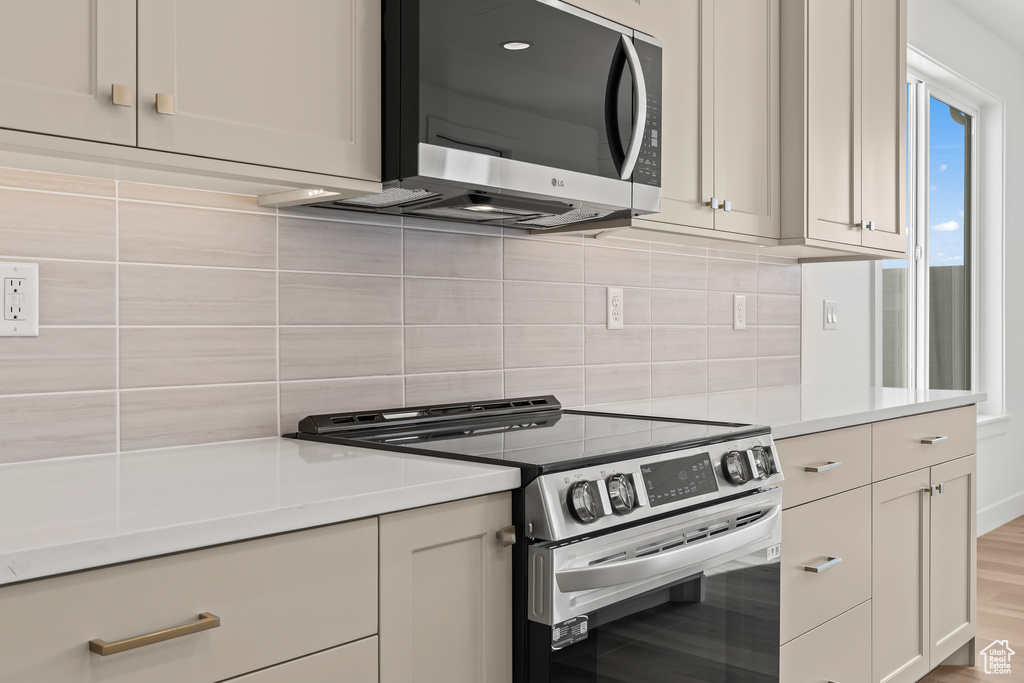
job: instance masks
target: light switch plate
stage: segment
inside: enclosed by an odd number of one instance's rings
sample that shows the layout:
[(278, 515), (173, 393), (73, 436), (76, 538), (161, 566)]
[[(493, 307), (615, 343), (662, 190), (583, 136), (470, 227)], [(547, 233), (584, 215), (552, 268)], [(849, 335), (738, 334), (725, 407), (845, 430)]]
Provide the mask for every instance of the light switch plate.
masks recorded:
[(30, 337), (39, 335), (38, 321), (39, 317), (38, 298), (39, 287), (38, 282), (38, 264), (3, 262), (0, 266), (0, 282), (2, 289), (3, 316), (0, 316), (0, 337), (11, 336), (25, 336)]
[(837, 308), (837, 302), (833, 300), (824, 300), (823, 313), (823, 330), (836, 330), (838, 325)]

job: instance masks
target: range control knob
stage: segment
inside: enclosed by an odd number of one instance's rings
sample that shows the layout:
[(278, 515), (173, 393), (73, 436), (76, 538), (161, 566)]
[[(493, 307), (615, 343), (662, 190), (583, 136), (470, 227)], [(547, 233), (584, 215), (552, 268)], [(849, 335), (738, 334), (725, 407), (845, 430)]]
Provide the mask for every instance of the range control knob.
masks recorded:
[(726, 479), (733, 484), (740, 485), (748, 481), (750, 478), (749, 468), (745, 461), (745, 453), (741, 451), (731, 451), (722, 458), (722, 467), (723, 473)]
[(757, 471), (754, 476), (760, 479), (767, 478), (775, 473), (774, 461), (768, 449), (761, 446), (756, 446), (752, 448), (753, 458)]
[(620, 514), (625, 514), (631, 511), (636, 505), (636, 494), (632, 483), (629, 478), (624, 474), (614, 474), (607, 481), (608, 493), (613, 509)]
[(569, 508), (572, 513), (580, 522), (587, 523), (595, 521), (599, 515), (598, 509), (597, 492), (592, 484), (587, 481), (578, 481), (571, 486), (569, 493)]

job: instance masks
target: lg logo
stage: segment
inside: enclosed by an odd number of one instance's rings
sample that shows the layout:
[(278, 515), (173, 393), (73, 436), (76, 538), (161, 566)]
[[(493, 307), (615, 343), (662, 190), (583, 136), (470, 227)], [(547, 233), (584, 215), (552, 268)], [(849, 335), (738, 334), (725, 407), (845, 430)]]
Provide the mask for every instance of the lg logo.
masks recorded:
[(559, 180), (556, 178), (552, 178), (551, 183), (553, 187), (564, 187), (564, 181)]

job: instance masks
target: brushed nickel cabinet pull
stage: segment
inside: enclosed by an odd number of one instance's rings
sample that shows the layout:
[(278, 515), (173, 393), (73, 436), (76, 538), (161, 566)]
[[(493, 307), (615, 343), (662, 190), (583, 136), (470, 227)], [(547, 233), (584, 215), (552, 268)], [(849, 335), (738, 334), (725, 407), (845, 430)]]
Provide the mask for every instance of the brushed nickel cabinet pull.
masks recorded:
[(826, 464), (817, 466), (805, 466), (804, 469), (807, 472), (811, 472), (818, 473), (838, 468), (844, 464), (840, 461), (830, 461)]
[(155, 104), (156, 110), (159, 114), (168, 115), (175, 115), (175, 100), (173, 95), (161, 93), (157, 93)]
[(133, 87), (125, 85), (112, 84), (112, 103), (117, 106), (133, 107), (134, 98)]
[(945, 492), (945, 486), (944, 483), (929, 486), (921, 490), (930, 494), (930, 496), (934, 496)]
[(514, 525), (510, 525), (496, 532), (496, 535), (502, 548), (510, 547), (516, 543), (516, 534)]
[(827, 561), (821, 564), (814, 566), (805, 566), (804, 568), (805, 572), (820, 573), (842, 562), (842, 557), (833, 557), (829, 556)]
[(938, 436), (936, 437), (924, 438), (920, 440), (921, 444), (931, 445), (943, 442), (948, 440), (950, 438), (947, 436)]
[(220, 618), (210, 613), (203, 613), (199, 615), (199, 620), (193, 623), (156, 632), (133, 637), (112, 643), (99, 639), (89, 641), (89, 648), (91, 652), (104, 656), (142, 647), (152, 644), (219, 627), (221, 623)]

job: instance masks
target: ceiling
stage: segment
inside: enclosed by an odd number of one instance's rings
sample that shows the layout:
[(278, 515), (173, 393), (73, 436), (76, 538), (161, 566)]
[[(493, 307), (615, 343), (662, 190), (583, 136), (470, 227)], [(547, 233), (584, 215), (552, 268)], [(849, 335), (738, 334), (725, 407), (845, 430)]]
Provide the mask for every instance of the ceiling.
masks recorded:
[(948, 0), (951, 3), (1020, 53), (1024, 54), (1024, 1), (1020, 0)]

